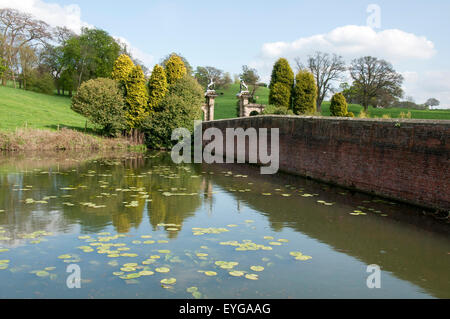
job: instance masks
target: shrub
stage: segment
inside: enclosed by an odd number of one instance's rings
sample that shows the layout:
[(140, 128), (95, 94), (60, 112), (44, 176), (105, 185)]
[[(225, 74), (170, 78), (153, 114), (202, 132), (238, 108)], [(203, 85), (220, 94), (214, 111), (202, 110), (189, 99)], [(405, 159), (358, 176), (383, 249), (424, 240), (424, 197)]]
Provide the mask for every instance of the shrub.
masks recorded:
[(316, 109), (317, 93), (317, 88), (314, 77), (310, 72), (304, 71), (300, 71), (296, 77), (296, 83), (293, 90), (293, 100), (292, 107), (294, 114), (311, 114), (315, 113)]
[(144, 118), (148, 114), (147, 110), (148, 96), (145, 77), (143, 72), (140, 66), (135, 66), (132, 70), (128, 77), (126, 84), (126, 96), (125, 100), (126, 104), (126, 116), (127, 120), (128, 128), (135, 128), (139, 126)]
[(279, 107), (272, 105), (267, 105), (262, 113), (262, 114), (267, 115), (273, 114), (276, 115), (294, 115), (294, 113), (289, 109), (285, 107)]
[(195, 79), (190, 76), (186, 75), (169, 88), (168, 92), (161, 102), (149, 116), (145, 120), (142, 128), (145, 133), (146, 141), (147, 146), (152, 149), (171, 148), (178, 142), (171, 140), (171, 136), (174, 129), (183, 127), (193, 131), (194, 120), (201, 119), (202, 112), (201, 108), (204, 103), (204, 93), (202, 88)]
[[(291, 101), (291, 92), (293, 87), (294, 81), (294, 74), (287, 60), (281, 57), (274, 65), (272, 72), (271, 78), (269, 98), (269, 103), (278, 106), (283, 106), (289, 108)], [(281, 88), (282, 85), (285, 88)]]
[(182, 78), (187, 74), (187, 70), (183, 61), (178, 55), (174, 54), (172, 54), (170, 58), (167, 61), (164, 66), (165, 66), (166, 75), (168, 84), (171, 85), (175, 84), (177, 80), (181, 79)]
[(348, 105), (346, 100), (343, 94), (341, 93), (336, 93), (332, 98), (331, 100), (330, 109), (331, 116), (345, 117), (348, 113)]
[(155, 65), (152, 73), (148, 83), (149, 95), (148, 105), (150, 110), (156, 107), (161, 101), (167, 93), (168, 89), (168, 85), (166, 75), (164, 69), (159, 65)]
[(291, 89), (287, 86), (281, 83), (275, 83), (272, 87), (270, 91), (269, 104), (276, 105), (274, 106), (281, 107), (290, 108), (291, 96)]
[(135, 66), (129, 56), (125, 54), (121, 54), (116, 60), (114, 63), (113, 70), (111, 75), (112, 79), (113, 79), (124, 85), (126, 84), (129, 75)]
[(50, 73), (46, 73), (40, 74), (39, 72), (35, 71), (33, 71), (28, 79), (28, 81), (26, 89), (32, 91), (39, 93), (47, 94), (52, 95), (50, 94), (54, 94), (55, 86), (54, 80)]
[(86, 117), (92, 122), (102, 127), (103, 134), (113, 135), (123, 128), (125, 124), (124, 109), (124, 103), (122, 94), (117, 84), (114, 80), (103, 78), (99, 78), (84, 82), (80, 87), (75, 95), (72, 99), (72, 110)]
[(355, 116), (353, 112), (348, 112), (346, 116), (349, 117), (354, 118)]

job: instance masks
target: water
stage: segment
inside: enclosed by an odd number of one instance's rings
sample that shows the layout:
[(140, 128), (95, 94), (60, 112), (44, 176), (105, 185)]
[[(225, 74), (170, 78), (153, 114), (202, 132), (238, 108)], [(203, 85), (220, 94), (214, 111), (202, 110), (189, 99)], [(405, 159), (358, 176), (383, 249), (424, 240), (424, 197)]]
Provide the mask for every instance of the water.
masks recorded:
[[(448, 220), (439, 221), (425, 214), (421, 209), (287, 175), (261, 176), (257, 167), (242, 165), (174, 165), (167, 153), (152, 153), (147, 155), (73, 154), (60, 153), (0, 157), (0, 278), (0, 298), (321, 298), (450, 298), (450, 244)], [(381, 267), (381, 289), (367, 288), (367, 265), (376, 264)], [(69, 289), (66, 282), (69, 275), (66, 271), (70, 264), (79, 265), (81, 272), (81, 289)], [(244, 275), (257, 274), (257, 280), (231, 276), (229, 271), (242, 271)], [(233, 269), (222, 269), (216, 261), (237, 262)], [(152, 275), (131, 279), (123, 277), (149, 270)], [(290, 252), (299, 252), (312, 258), (304, 261), (295, 259)], [(175, 278), (176, 283), (163, 286), (160, 280)], [(118, 273), (126, 263), (134, 263), (123, 274)], [(169, 273), (161, 273), (154, 270), (169, 267)], [(253, 271), (252, 266), (264, 267), (263, 271)], [(197, 228), (212, 228), (212, 234)], [(356, 210), (367, 215), (350, 215)]]

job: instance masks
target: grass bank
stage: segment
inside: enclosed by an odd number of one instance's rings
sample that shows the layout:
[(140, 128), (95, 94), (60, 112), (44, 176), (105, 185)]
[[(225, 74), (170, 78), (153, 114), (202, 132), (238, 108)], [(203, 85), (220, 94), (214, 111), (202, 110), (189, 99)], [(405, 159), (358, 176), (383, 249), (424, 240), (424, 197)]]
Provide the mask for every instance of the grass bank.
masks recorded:
[[(408, 114), (410, 111), (412, 119), (427, 119), (450, 120), (450, 110), (420, 110), (400, 108), (375, 109), (370, 106), (366, 116), (372, 118), (382, 118), (383, 116), (387, 116), (391, 118), (401, 118), (401, 113)], [(236, 104), (237, 100), (236, 96), (239, 92), (240, 87), (239, 84), (233, 84), (224, 90), (217, 90), (218, 96), (215, 102), (215, 119), (224, 119), (237, 117)], [(256, 93), (257, 98), (257, 103), (267, 105), (270, 89), (263, 87), (259, 87)], [(362, 106), (357, 104), (349, 104), (349, 111), (354, 113), (357, 117), (364, 109)], [(330, 116), (330, 102), (326, 101), (322, 104), (321, 116)]]
[[(17, 128), (22, 128), (45, 129), (56, 130), (63, 127), (83, 131), (86, 125), (86, 119), (70, 109), (71, 101), (69, 97), (65, 96), (47, 95), (24, 90), (0, 86), (0, 131), (13, 131)], [(88, 129), (92, 128), (88, 123)]]
[(0, 151), (44, 151), (67, 150), (129, 150), (137, 150), (145, 147), (134, 144), (130, 141), (124, 138), (105, 138), (68, 129), (63, 129), (56, 131), (36, 129), (31, 129), (17, 129), (14, 131), (0, 131)]

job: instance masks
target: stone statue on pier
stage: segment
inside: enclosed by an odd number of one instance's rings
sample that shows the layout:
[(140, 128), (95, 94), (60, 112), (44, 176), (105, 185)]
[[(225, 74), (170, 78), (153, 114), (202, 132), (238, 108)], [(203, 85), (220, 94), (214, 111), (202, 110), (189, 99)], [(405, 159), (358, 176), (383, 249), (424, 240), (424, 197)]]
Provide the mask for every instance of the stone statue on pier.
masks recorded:
[(241, 79), (240, 86), (240, 92), (243, 93), (248, 93), (249, 91), (248, 92), (248, 87), (244, 81), (242, 80)]
[(212, 78), (211, 78), (210, 82), (207, 87), (207, 92), (211, 92), (215, 91), (214, 88), (215, 83), (214, 82)]

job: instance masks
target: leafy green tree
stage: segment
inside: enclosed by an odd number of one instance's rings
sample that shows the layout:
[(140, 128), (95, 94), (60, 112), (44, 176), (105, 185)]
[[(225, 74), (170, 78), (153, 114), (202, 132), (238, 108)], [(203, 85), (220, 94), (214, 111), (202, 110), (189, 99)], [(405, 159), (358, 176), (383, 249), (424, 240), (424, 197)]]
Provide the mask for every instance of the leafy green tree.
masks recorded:
[(160, 65), (165, 66), (168, 61), (171, 57), (175, 55), (179, 57), (183, 61), (184, 65), (186, 68), (186, 73), (189, 75), (193, 75), (194, 71), (192, 67), (186, 58), (179, 53), (172, 52), (174, 53), (169, 54), (162, 59), (160, 63)]
[(150, 110), (154, 109), (161, 101), (164, 98), (168, 91), (168, 85), (167, 81), (166, 74), (163, 67), (157, 64), (154, 67), (148, 83), (148, 87), (149, 95), (148, 105)]
[(0, 57), (0, 78), (3, 78), (3, 74), (6, 72), (7, 68), (6, 64), (3, 59), (3, 58)]
[(126, 105), (126, 115), (128, 127), (129, 129), (137, 128), (145, 117), (147, 112), (148, 94), (144, 74), (140, 66), (135, 66), (130, 73), (127, 80), (126, 85), (126, 95), (125, 99)]
[(343, 94), (341, 93), (337, 93), (335, 94), (334, 94), (331, 100), (330, 109), (331, 116), (344, 117), (348, 116), (348, 105), (346, 100)]
[(251, 68), (246, 65), (245, 64), (242, 68), (242, 72), (240, 75), (241, 80), (242, 80), (247, 84), (250, 86), (251, 90), (250, 94), (253, 102), (255, 101), (255, 94), (258, 87), (258, 81), (260, 80), (260, 76), (258, 74), (256, 69)]
[[(294, 83), (294, 74), (287, 60), (281, 57), (274, 65), (271, 77), (269, 100), (269, 104), (272, 104), (276, 106), (283, 106), (289, 108), (291, 105), (291, 93)], [(288, 95), (283, 97), (281, 94), (282, 92)], [(281, 90), (280, 85), (285, 86), (285, 88)]]
[(403, 96), (403, 91), (401, 87), (404, 79), (402, 75), (396, 72), (391, 64), (384, 60), (369, 56), (365, 56), (358, 59), (353, 60), (350, 67), (350, 73), (353, 80), (353, 86), (355, 87), (357, 96), (363, 106), (365, 111), (367, 111), (369, 105), (377, 102), (377, 101), (382, 95), (384, 100), (392, 101)]
[(292, 89), (282, 83), (275, 83), (272, 87), (270, 91), (271, 100), (277, 108), (278, 107), (283, 107), (288, 109), (290, 108), (291, 100), (290, 102), (291, 94)]
[(182, 78), (187, 74), (187, 70), (181, 57), (175, 54), (173, 54), (167, 61), (164, 65), (168, 84), (171, 85), (175, 84), (177, 80), (181, 79)]
[(83, 28), (80, 36), (73, 36), (65, 42), (63, 49), (63, 59), (65, 67), (75, 74), (77, 79), (77, 87), (79, 87), (83, 81), (99, 77), (110, 78), (112, 73), (114, 64), (119, 55), (120, 47), (118, 43), (105, 31), (97, 29), (93, 29)]
[(76, 94), (72, 99), (72, 110), (86, 117), (95, 124), (100, 126), (104, 134), (112, 136), (125, 127), (124, 101), (122, 93), (119, 88), (117, 82), (113, 80), (104, 78), (97, 78), (85, 82), (81, 85)]
[(122, 85), (125, 85), (131, 72), (135, 66), (133, 62), (129, 56), (125, 54), (121, 54), (116, 60), (114, 63), (113, 69), (112, 71), (111, 78), (117, 81)]
[(192, 128), (193, 121), (201, 118), (202, 113), (201, 108), (204, 103), (204, 93), (203, 89), (193, 77), (186, 75), (180, 79), (173, 85), (169, 87), (169, 91), (152, 113), (144, 120), (143, 129), (145, 133), (147, 146), (152, 149), (168, 148), (169, 149), (173, 147), (174, 143), (171, 139), (172, 131), (178, 127)]
[(292, 107), (294, 114), (313, 114), (316, 110), (317, 88), (313, 74), (305, 70), (301, 70), (296, 76), (296, 83), (293, 90), (293, 98)]

